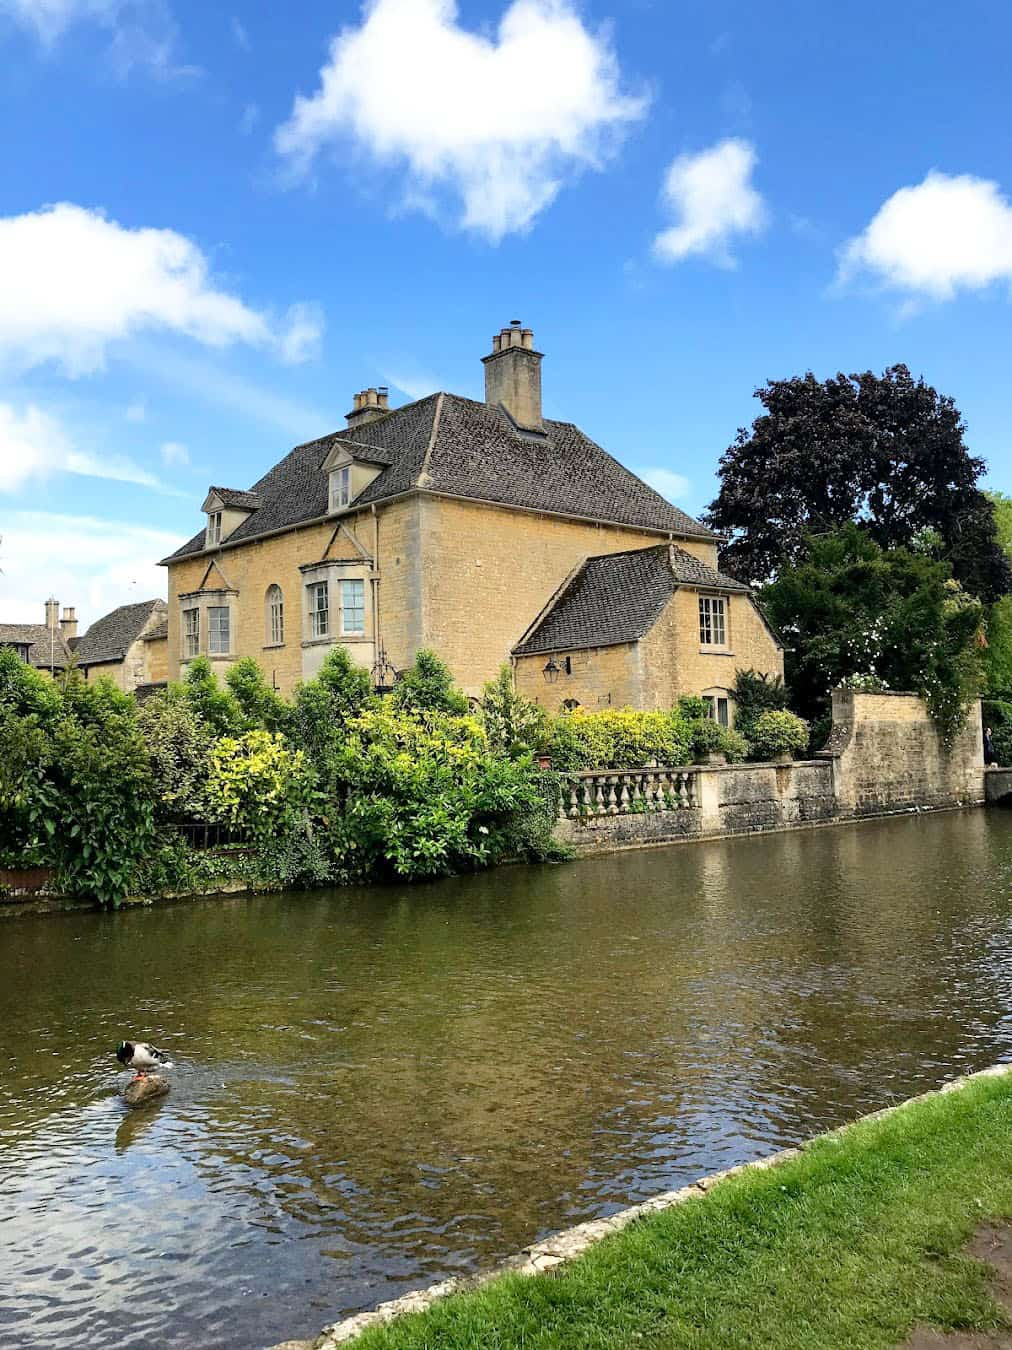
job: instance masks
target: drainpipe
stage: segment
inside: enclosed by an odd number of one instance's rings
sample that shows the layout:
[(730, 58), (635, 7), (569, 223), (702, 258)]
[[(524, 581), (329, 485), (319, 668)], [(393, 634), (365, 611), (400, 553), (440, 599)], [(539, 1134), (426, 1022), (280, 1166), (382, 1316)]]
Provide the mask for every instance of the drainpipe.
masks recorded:
[(378, 512), (374, 502), (371, 507), (374, 531), (373, 574), (371, 580), (374, 639), (374, 665), (380, 658), (379, 654), (382, 648), (379, 613), (379, 598), (378, 594), (379, 580), (379, 533)]

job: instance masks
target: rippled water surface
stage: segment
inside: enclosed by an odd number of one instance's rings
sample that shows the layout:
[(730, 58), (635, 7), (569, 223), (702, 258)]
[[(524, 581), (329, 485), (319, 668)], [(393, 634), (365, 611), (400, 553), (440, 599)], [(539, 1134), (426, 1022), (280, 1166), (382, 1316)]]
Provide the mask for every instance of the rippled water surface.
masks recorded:
[[(20, 1347), (256, 1347), (317, 1331), (329, 1319), (441, 1277), (491, 1263), (541, 1235), (771, 1149), (1012, 1054), (1012, 813), (977, 811), (630, 854), (555, 868), (516, 869), (414, 889), (342, 891), (184, 904), (113, 915), (23, 916), (0, 921), (0, 1344)], [(176, 1064), (169, 1098), (131, 1115), (119, 1104), (115, 1042), (130, 1033), (170, 1048)]]

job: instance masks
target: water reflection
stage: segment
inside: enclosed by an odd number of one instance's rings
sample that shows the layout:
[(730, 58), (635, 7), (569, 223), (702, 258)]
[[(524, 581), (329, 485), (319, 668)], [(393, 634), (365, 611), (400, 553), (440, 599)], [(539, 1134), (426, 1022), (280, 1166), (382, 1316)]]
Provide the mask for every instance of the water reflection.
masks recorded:
[[(1012, 1052), (1012, 815), (975, 812), (662, 850), (554, 868), (513, 870), (404, 891), (354, 891), (216, 902), (119, 915), (23, 919), (0, 924), (0, 1232), (0, 1338), (22, 1346), (255, 1346), (316, 1330), (328, 1317), (504, 1255), (542, 1233), (762, 1152)], [(112, 1047), (128, 1032), (163, 1044), (177, 1064), (169, 1098), (124, 1117)], [(130, 1302), (130, 1271), (164, 1285), (156, 1304)], [(137, 970), (138, 950), (158, 954)]]

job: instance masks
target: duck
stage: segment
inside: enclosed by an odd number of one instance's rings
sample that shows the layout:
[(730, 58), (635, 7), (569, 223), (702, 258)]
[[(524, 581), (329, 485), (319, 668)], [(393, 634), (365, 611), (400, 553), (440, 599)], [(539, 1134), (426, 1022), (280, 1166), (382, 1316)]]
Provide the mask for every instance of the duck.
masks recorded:
[(116, 1056), (120, 1063), (126, 1067), (136, 1069), (138, 1077), (145, 1077), (147, 1070), (160, 1067), (167, 1069), (173, 1067), (166, 1054), (149, 1043), (142, 1042), (120, 1041), (116, 1050)]

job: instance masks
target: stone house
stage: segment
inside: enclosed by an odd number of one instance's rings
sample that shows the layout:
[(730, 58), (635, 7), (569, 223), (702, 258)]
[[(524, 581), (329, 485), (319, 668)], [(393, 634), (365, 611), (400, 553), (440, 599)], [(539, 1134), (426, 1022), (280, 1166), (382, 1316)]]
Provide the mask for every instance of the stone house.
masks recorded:
[(108, 678), (125, 692), (143, 691), (163, 684), (167, 681), (167, 651), (168, 641), (167, 606), (165, 600), (155, 599), (120, 606), (91, 625), (84, 636), (77, 640), (74, 650), (77, 665), (86, 679)]
[[(422, 646), (437, 650), (467, 693), (475, 697), (504, 661), (514, 661), (518, 679), (543, 702), (670, 706), (680, 694), (713, 690), (731, 717), (727, 697), (737, 665), (782, 673), (782, 651), (746, 588), (717, 572), (718, 538), (631, 473), (573, 424), (543, 418), (540, 354), (530, 332), (516, 322), (496, 335), (485, 364), (485, 402), (440, 392), (393, 410), (383, 388), (357, 394), (345, 428), (296, 447), (248, 490), (212, 486), (203, 504), (205, 526), (168, 559), (168, 673), (176, 679), (193, 656), (204, 654), (221, 672), (243, 655), (256, 657), (273, 685), (286, 693), (317, 671), (327, 651), (340, 643), (386, 688)], [(606, 555), (639, 555), (624, 576), (599, 585)], [(574, 585), (582, 589), (580, 626), (572, 623)], [(553, 632), (568, 642), (552, 648)], [(552, 683), (553, 665), (566, 671)]]
[(64, 671), (73, 661), (73, 650), (77, 640), (77, 622), (74, 608), (64, 608), (61, 619), (59, 603), (52, 597), (45, 603), (45, 622), (40, 624), (0, 623), (0, 648), (12, 648), (23, 661), (41, 671), (55, 673)]

